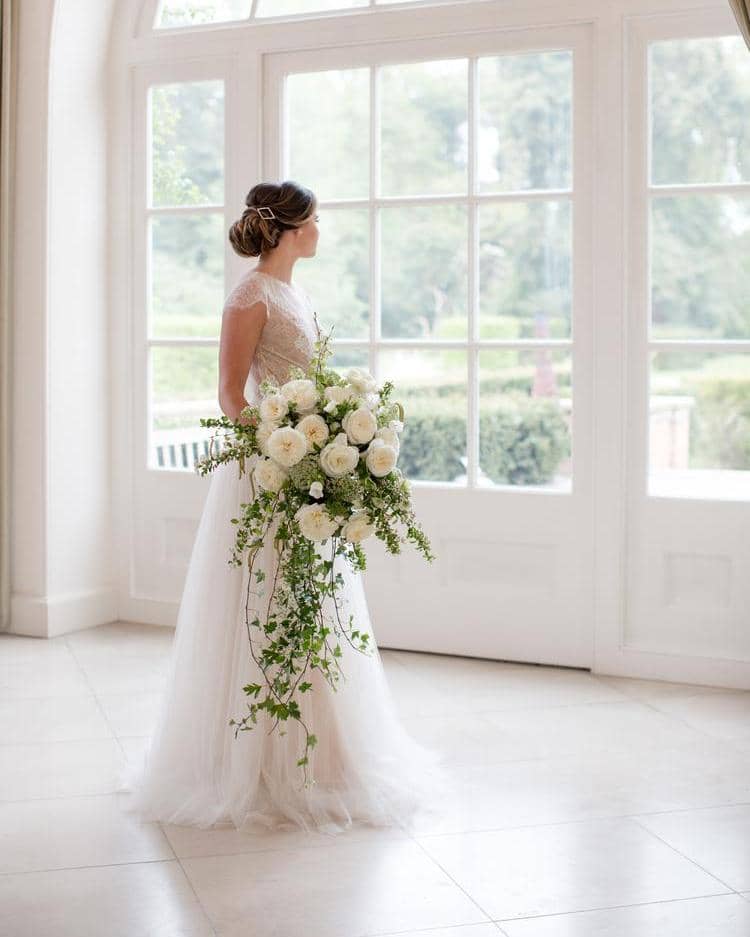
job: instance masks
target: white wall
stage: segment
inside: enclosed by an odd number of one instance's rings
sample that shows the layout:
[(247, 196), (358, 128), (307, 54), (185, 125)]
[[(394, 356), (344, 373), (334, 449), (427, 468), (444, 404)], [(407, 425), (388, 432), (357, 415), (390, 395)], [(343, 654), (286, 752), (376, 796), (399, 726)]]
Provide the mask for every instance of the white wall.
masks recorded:
[(81, 3), (74, 0), (26, 0), (19, 5), (17, 141), (14, 238), (12, 455), (11, 632), (47, 636), (116, 619), (116, 603), (112, 573), (109, 415), (111, 376), (108, 362), (107, 239), (116, 236), (108, 224), (106, 160), (109, 33), (116, 0)]

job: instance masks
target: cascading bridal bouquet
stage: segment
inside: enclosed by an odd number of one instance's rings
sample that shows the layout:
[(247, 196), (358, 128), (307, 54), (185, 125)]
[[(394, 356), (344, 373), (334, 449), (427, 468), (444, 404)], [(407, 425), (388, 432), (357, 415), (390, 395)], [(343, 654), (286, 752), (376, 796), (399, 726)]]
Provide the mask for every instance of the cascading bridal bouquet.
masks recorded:
[[(271, 730), (291, 717), (305, 730), (305, 748), (296, 764), (304, 769), (304, 787), (316, 783), (308, 778), (309, 751), (318, 741), (303, 720), (297, 695), (311, 691), (312, 684), (304, 678), (317, 668), (335, 691), (339, 679), (342, 635), (356, 650), (369, 655), (368, 634), (356, 629), (353, 614), (345, 624), (341, 619), (339, 594), (344, 582), (341, 572), (334, 573), (336, 556), (342, 556), (356, 571), (367, 568), (361, 542), (374, 534), (393, 555), (401, 552), (401, 545), (410, 540), (429, 562), (435, 559), (430, 542), (413, 513), (409, 483), (396, 465), (404, 416), (402, 404), (390, 400), (394, 385), (389, 380), (379, 387), (369, 371), (350, 367), (344, 376), (326, 366), (330, 333), (316, 340), (315, 352), (307, 370), (294, 366), (281, 386), (267, 378), (259, 385), (260, 402), (244, 408), (237, 421), (222, 417), (200, 419), (201, 426), (217, 428), (211, 436), (208, 455), (195, 461), (196, 472), (204, 476), (226, 461), (237, 461), (240, 477), (247, 474), (252, 495), (237, 519), (235, 539), (229, 563), (235, 566), (249, 565), (245, 622), (252, 656), (263, 674), (264, 682), (245, 685), (249, 712), (240, 720), (231, 719), (237, 734), (256, 725), (259, 710), (276, 718)], [(269, 595), (264, 594), (265, 570), (255, 567), (256, 557), (271, 535), (278, 560)], [(267, 613), (262, 617), (250, 610), (250, 593), (264, 597)], [(330, 597), (335, 613), (324, 615), (325, 600)], [(253, 575), (259, 590), (252, 590)]]

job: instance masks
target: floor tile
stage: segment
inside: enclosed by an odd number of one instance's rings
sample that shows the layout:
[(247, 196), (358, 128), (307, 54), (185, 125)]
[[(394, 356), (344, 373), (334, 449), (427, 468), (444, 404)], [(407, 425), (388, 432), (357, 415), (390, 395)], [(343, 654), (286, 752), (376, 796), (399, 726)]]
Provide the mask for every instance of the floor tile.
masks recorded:
[(0, 746), (0, 801), (9, 801), (97, 794), (117, 792), (118, 786), (118, 771), (122, 761), (122, 751), (115, 739), (88, 741), (76, 741)]
[(47, 643), (42, 639), (25, 638), (0, 634), (0, 700), (60, 697), (82, 697), (91, 696), (93, 691), (82, 670), (65, 644), (61, 643)]
[(0, 876), (0, 933), (5, 937), (212, 937), (215, 932), (198, 902), (177, 861), (166, 861)]
[(487, 711), (525, 709), (546, 706), (601, 702), (614, 702), (623, 699), (623, 694), (599, 681), (589, 673), (573, 669), (547, 667), (425, 654), (410, 654), (405, 657), (403, 652), (395, 652), (391, 657), (402, 665), (402, 672), (389, 673), (397, 699), (407, 705), (413, 714), (438, 716), (454, 713), (471, 713)]
[(221, 937), (246, 937), (252, 921), (252, 937), (297, 937), (351, 937), (482, 922), (488, 919), (413, 841), (381, 840), (377, 842), (356, 842), (295, 851), (279, 850), (230, 856), (184, 859), (182, 865)]
[(685, 698), (680, 697), (663, 699), (654, 704), (662, 711), (713, 737), (726, 740), (741, 739), (750, 742), (750, 692), (724, 692)]
[(0, 874), (171, 859), (174, 854), (159, 825), (124, 816), (117, 802), (117, 795), (71, 797), (0, 804)]
[(675, 849), (737, 891), (750, 890), (750, 804), (636, 817), (637, 821), (653, 832)]
[(99, 694), (97, 698), (104, 712), (108, 723), (117, 737), (136, 736), (145, 736), (149, 735), (156, 721), (162, 693), (158, 692), (124, 693), (118, 693), (114, 694), (104, 693)]
[(372, 842), (378, 840), (409, 840), (408, 834), (399, 827), (371, 827), (364, 824), (352, 827), (341, 834), (312, 833), (290, 830), (242, 832), (230, 826), (205, 829), (165, 824), (163, 828), (176, 856), (180, 858), (232, 855), (265, 850), (298, 849), (336, 845), (358, 841)]
[(413, 831), (421, 834), (473, 831), (618, 816), (750, 802), (750, 753), (739, 753), (729, 745), (708, 739), (694, 746), (652, 751), (636, 760), (629, 753), (611, 752), (494, 764), (448, 765), (451, 790), (439, 813), (425, 813), (414, 818)]
[(494, 920), (543, 914), (555, 914), (655, 901), (720, 894), (728, 891), (725, 887), (632, 821), (626, 820), (598, 820), (504, 831), (458, 834), (417, 838), (425, 849), (446, 871)]
[(17, 744), (31, 742), (35, 743), (112, 738), (112, 732), (95, 697), (63, 697), (56, 698), (0, 700), (0, 744)]
[(750, 903), (744, 902), (738, 895), (728, 895), (646, 904), (633, 907), (570, 914), (500, 923), (503, 932), (509, 937), (741, 937), (750, 935)]

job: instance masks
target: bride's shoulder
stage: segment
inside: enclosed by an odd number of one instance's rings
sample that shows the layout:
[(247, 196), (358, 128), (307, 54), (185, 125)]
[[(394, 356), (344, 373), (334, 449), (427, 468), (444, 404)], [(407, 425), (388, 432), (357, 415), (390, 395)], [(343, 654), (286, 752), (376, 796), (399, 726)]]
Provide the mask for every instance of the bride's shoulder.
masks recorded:
[(258, 302), (263, 302), (268, 316), (268, 309), (269, 299), (267, 287), (263, 277), (257, 275), (253, 270), (241, 277), (227, 295), (224, 304), (224, 309), (246, 308)]

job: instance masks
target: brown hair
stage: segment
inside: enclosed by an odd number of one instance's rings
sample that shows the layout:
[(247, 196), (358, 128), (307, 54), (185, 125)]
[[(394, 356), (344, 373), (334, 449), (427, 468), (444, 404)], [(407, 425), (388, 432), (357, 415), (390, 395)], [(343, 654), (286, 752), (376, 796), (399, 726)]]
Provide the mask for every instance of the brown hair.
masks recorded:
[[(235, 252), (241, 256), (253, 257), (276, 247), (283, 231), (297, 227), (307, 221), (316, 206), (315, 195), (311, 190), (291, 180), (285, 180), (280, 183), (266, 182), (256, 184), (248, 193), (245, 200), (246, 207), (240, 219), (233, 223), (228, 232), (229, 240)], [(276, 218), (263, 218), (255, 208), (267, 207), (271, 209)]]

